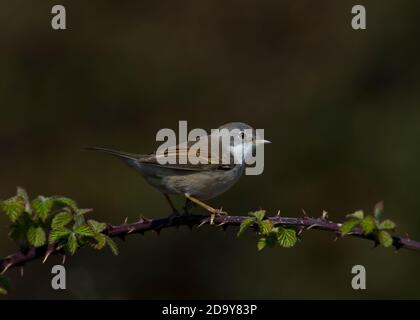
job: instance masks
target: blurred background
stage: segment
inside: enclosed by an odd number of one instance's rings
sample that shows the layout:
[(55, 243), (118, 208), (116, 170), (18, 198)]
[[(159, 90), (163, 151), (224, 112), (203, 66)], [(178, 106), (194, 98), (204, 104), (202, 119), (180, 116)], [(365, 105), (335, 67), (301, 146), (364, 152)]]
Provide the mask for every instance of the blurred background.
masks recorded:
[[(159, 129), (167, 127), (177, 130), (179, 120), (188, 120), (189, 128), (214, 128), (229, 121), (242, 121), (265, 130), (265, 137), (273, 142), (265, 148), (265, 170), (263, 175), (244, 177), (234, 188), (209, 203), (238, 216), (262, 207), (274, 215), (279, 208), (284, 216), (300, 216), (303, 207), (310, 216), (318, 216), (326, 209), (331, 219), (339, 221), (347, 214), (359, 209), (369, 212), (380, 199), (385, 202), (385, 215), (397, 223), (399, 232), (420, 240), (420, 147), (420, 58), (420, 3), (410, 0), (388, 1), (192, 1), (59, 1), (67, 9), (67, 31), (53, 31), (50, 25), (53, 1), (2, 1), (0, 5), (0, 146), (0, 198), (12, 197), (17, 186), (25, 187), (31, 196), (60, 194), (75, 198), (81, 207), (95, 208), (90, 217), (115, 224), (124, 220), (135, 221), (141, 214), (151, 218), (166, 216), (170, 211), (162, 195), (148, 185), (139, 174), (115, 159), (83, 150), (86, 145), (108, 146), (131, 152), (148, 153), (158, 146), (154, 136)], [(54, 256), (44, 266), (37, 260), (26, 267), (24, 278), (20, 278), (18, 269), (9, 271), (14, 290), (5, 298), (117, 299), (292, 298), (420, 298), (419, 254), (412, 251), (375, 248), (367, 241), (348, 238), (333, 243), (333, 234), (309, 230), (295, 248), (256, 251), (256, 238), (251, 232), (238, 239), (234, 228), (224, 232), (205, 227), (198, 229), (164, 230), (161, 235), (129, 236), (124, 244), (119, 241), (120, 255), (86, 249), (67, 260), (67, 291), (51, 290), (51, 266), (62, 261)], [(351, 28), (351, 7), (361, 3), (367, 8), (367, 31), (356, 31)], [(356, 264), (365, 265), (367, 272), (367, 291), (354, 291), (351, 287), (351, 268)], [(8, 222), (3, 214), (0, 218), (0, 257), (18, 249), (7, 237)]]

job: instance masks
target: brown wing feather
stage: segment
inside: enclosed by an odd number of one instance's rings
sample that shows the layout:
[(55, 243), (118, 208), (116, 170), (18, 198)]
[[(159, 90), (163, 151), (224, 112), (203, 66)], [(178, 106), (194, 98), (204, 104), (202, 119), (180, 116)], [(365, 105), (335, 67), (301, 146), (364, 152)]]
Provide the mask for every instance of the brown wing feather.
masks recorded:
[[(207, 163), (191, 164), (192, 163), (181, 164), (177, 163), (173, 164), (163, 164), (159, 163), (158, 158), (173, 157), (173, 159), (178, 160), (180, 155), (188, 156), (188, 151), (195, 142), (187, 142), (187, 148), (181, 148), (178, 144), (173, 150), (169, 150), (161, 155), (157, 155), (154, 153), (148, 155), (140, 156), (138, 161), (142, 164), (157, 166), (167, 168), (180, 170), (195, 171), (202, 171), (225, 170), (229, 170), (233, 168), (235, 164), (223, 164), (220, 156), (217, 163), (211, 163), (211, 153), (207, 154), (197, 154), (197, 157), (203, 160), (203, 162), (207, 161)], [(207, 150), (211, 150), (210, 145)], [(221, 150), (218, 154), (221, 155)]]

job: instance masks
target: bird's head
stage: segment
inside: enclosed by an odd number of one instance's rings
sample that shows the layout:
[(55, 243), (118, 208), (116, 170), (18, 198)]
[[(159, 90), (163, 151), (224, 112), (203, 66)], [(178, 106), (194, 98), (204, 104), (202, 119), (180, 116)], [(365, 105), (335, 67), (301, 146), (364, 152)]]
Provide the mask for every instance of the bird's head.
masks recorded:
[(220, 132), (229, 132), (230, 136), (229, 150), (230, 154), (236, 157), (243, 160), (252, 155), (258, 145), (266, 144), (271, 142), (263, 138), (254, 128), (247, 124), (240, 122), (232, 122), (223, 125), (218, 128)]

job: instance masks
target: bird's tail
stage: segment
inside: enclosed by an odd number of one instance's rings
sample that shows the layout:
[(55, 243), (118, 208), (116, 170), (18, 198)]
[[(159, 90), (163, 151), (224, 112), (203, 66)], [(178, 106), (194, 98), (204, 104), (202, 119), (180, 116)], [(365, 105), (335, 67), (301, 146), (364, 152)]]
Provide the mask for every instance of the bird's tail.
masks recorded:
[(84, 148), (88, 150), (98, 151), (104, 153), (109, 154), (118, 158), (120, 158), (130, 160), (134, 160), (134, 161), (138, 160), (140, 155), (123, 152), (111, 149), (106, 148), (89, 146)]

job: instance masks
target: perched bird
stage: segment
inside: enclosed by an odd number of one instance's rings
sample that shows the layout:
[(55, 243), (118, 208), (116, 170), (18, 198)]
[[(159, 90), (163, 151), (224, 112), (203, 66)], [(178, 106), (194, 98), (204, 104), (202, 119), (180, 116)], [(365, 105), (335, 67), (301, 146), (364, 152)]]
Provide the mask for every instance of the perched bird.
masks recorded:
[[(194, 203), (204, 208), (213, 215), (225, 213), (220, 209), (215, 209), (202, 201), (211, 199), (223, 193), (233, 186), (244, 173), (246, 165), (245, 160), (238, 163), (232, 161), (227, 164), (222, 162), (222, 158), (223, 150), (219, 156), (218, 161), (208, 161), (208, 163), (201, 163), (193, 164), (189, 163), (183, 164), (178, 163), (172, 164), (162, 164), (159, 158), (164, 155), (155, 153), (145, 155), (128, 153), (100, 147), (87, 147), (87, 149), (103, 152), (114, 156), (121, 159), (140, 173), (146, 180), (150, 184), (164, 194), (170, 205), (174, 214), (179, 214), (168, 195), (183, 195), (187, 198), (185, 210), (187, 210), (189, 204)], [(243, 160), (252, 153), (257, 144), (270, 142), (266, 140), (260, 139), (256, 136), (255, 131), (252, 127), (244, 123), (237, 122), (233, 122), (221, 126), (217, 129), (226, 129), (240, 136), (230, 140), (226, 150), (232, 159), (235, 155)], [(182, 153), (186, 154), (193, 144), (189, 143), (184, 147), (176, 146), (173, 150), (165, 153), (164, 156), (178, 156)], [(211, 154), (201, 155), (208, 158)], [(206, 137), (211, 141), (210, 135)]]

